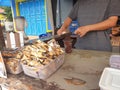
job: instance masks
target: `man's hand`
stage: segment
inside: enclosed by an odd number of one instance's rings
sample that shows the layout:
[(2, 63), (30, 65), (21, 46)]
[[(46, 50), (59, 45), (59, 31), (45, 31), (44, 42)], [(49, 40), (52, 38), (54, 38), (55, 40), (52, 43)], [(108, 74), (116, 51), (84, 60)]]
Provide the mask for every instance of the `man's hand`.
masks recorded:
[(61, 35), (66, 33), (67, 32), (63, 29), (59, 29), (57, 32), (58, 35)]
[(89, 28), (86, 26), (81, 26), (83, 27), (79, 27), (77, 30), (76, 29), (74, 33), (78, 35), (80, 35), (80, 37), (81, 37), (85, 36), (88, 31), (89, 33)]
[(70, 24), (71, 24), (72, 20), (71, 18), (67, 17), (62, 26), (57, 32), (58, 36), (59, 35), (66, 33), (66, 30)]
[(75, 34), (81, 35), (79, 36), (82, 37), (85, 35), (86, 35), (87, 32), (92, 31), (99, 31), (106, 30), (115, 26), (118, 20), (118, 16), (112, 16), (107, 19), (101, 22), (89, 25), (80, 27), (75, 31)]
[(61, 35), (62, 34), (64, 30), (63, 29), (59, 29), (57, 32), (58, 35)]

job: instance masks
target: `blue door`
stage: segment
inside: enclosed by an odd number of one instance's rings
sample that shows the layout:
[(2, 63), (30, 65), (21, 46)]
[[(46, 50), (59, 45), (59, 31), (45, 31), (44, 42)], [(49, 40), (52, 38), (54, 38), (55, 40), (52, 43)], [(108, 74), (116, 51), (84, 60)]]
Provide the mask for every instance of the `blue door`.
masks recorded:
[(9, 0), (0, 0), (0, 6), (11, 6), (11, 1)]
[(46, 13), (45, 0), (33, 0), (35, 1), (24, 2), (20, 3), (19, 6), (20, 12), (20, 16), (24, 16), (28, 24), (28, 26), (25, 30), (25, 31), (27, 35), (31, 35), (38, 36), (38, 35), (46, 33), (46, 27), (47, 19), (46, 15), (48, 15)]

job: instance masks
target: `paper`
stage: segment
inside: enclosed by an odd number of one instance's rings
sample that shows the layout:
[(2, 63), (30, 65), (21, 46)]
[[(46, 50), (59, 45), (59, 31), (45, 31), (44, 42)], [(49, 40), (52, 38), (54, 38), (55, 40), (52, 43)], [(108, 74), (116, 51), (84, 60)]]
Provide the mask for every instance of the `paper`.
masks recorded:
[(5, 65), (0, 51), (0, 77), (3, 78), (7, 78), (7, 75)]

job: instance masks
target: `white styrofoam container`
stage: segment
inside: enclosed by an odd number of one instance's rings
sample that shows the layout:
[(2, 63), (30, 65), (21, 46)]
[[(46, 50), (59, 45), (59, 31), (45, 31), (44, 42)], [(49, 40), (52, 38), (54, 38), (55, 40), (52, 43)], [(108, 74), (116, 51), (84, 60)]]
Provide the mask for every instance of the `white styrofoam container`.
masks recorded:
[(110, 58), (110, 65), (113, 69), (114, 68), (120, 69), (120, 55), (112, 55)]
[(99, 82), (100, 90), (120, 90), (120, 70), (113, 68), (105, 68), (102, 74)]
[(10, 90), (7, 88), (9, 87), (5, 85), (1, 85), (0, 84), (1, 88), (0, 90)]
[(39, 67), (31, 67), (27, 65), (22, 64), (22, 67), (25, 74), (32, 77), (42, 79), (46, 79), (56, 71), (64, 62), (64, 54), (63, 54), (59, 56), (54, 60), (53, 60), (47, 65)]

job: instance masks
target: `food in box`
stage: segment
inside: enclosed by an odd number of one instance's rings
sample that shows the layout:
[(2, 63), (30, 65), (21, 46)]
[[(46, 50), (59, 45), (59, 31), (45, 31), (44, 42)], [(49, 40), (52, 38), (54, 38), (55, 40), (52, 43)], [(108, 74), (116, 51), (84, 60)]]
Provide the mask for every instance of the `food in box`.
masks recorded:
[(15, 49), (6, 48), (2, 50), (1, 53), (4, 58), (9, 58), (10, 56), (10, 58), (14, 57), (18, 56), (17, 55), (22, 49), (19, 48)]
[(53, 38), (52, 40), (51, 40), (46, 43), (39, 40), (38, 40), (31, 45), (25, 46), (23, 50), (22, 51), (22, 56), (20, 53), (20, 58), (24, 73), (30, 76), (37, 78), (44, 79), (48, 77), (62, 65), (64, 61), (64, 52)]
[(18, 74), (22, 72), (23, 71), (22, 67), (20, 63), (20, 60), (15, 58), (7, 58), (5, 61), (5, 63), (7, 71), (8, 72), (12, 74)]
[(22, 64), (23, 70), (26, 75), (30, 76), (35, 78), (46, 79), (60, 67), (64, 62), (64, 54), (59, 56), (58, 57), (50, 62), (49, 63), (49, 64), (39, 66), (33, 67), (31, 67), (27, 65)]
[(18, 74), (22, 72), (22, 70), (23, 72), (22, 67), (20, 63), (20, 61), (19, 57), (20, 59), (20, 54), (22, 54), (21, 49), (22, 51), (22, 48), (12, 49), (7, 48), (3, 50), (2, 51), (2, 55), (5, 62), (6, 67), (7, 71), (8, 72), (14, 74)]
[(120, 69), (120, 55), (112, 55), (110, 58), (110, 65), (113, 69), (114, 68)]
[(112, 68), (105, 68), (102, 74), (99, 82), (100, 90), (120, 90), (120, 70)]

